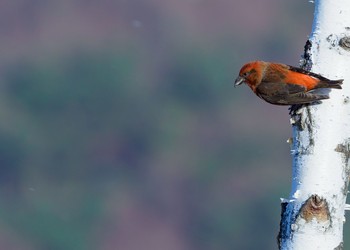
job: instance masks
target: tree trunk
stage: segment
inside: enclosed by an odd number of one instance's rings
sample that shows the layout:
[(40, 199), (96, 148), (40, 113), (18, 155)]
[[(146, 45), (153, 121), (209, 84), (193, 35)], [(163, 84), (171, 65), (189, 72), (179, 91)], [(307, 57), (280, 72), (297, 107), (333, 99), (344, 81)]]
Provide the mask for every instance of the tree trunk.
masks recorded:
[(304, 60), (301, 66), (313, 72), (318, 73), (330, 79), (344, 79), (343, 90), (333, 90), (329, 92), (330, 100), (325, 100), (320, 104), (308, 105), (291, 114), (291, 122), (293, 130), (293, 137), (289, 141), (292, 146), (293, 167), (291, 192), (288, 200), (282, 200), (282, 208), (280, 230), (278, 237), (279, 249), (286, 249), (300, 250), (321, 249), (329, 250), (338, 249), (343, 249), (343, 228), (346, 197), (348, 190), (350, 167), (349, 161), (350, 153), (350, 2), (346, 0), (316, 0), (313, 26), (311, 36), (305, 46)]

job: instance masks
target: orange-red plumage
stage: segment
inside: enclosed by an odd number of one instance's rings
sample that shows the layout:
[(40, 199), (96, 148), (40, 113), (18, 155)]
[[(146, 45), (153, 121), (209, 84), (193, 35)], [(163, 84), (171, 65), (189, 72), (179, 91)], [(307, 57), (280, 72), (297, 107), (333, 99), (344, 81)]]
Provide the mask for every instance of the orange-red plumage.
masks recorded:
[(341, 89), (342, 80), (331, 80), (319, 75), (302, 69), (287, 65), (278, 63), (272, 63), (261, 61), (254, 61), (246, 64), (242, 67), (235, 82), (235, 86), (242, 84), (244, 82), (251, 88), (253, 92), (261, 98), (270, 103), (278, 105), (284, 105), (303, 104), (329, 98), (328, 95), (315, 93), (313, 90), (323, 88), (332, 88)]

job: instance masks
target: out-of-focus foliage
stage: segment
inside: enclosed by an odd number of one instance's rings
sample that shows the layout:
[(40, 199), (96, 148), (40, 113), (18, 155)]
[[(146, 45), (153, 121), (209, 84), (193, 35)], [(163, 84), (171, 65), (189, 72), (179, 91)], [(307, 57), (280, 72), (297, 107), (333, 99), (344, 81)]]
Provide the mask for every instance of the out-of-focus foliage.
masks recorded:
[(259, 3), (246, 1), (161, 1), (157, 0), (143, 1), (34, 1), (6, 0), (0, 10), (1, 23), (8, 22), (0, 26), (0, 46), (3, 52), (0, 61), (0, 249), (49, 249), (82, 250), (91, 249), (150, 250), (275, 249), (279, 223), (279, 197), (288, 196), (290, 171), (289, 147), (284, 140), (290, 136), (287, 108), (268, 105), (257, 98), (245, 87), (233, 89), (233, 81), (242, 63), (254, 59), (276, 60), (295, 65), (311, 26), (313, 6), (304, 1), (264, 1)]

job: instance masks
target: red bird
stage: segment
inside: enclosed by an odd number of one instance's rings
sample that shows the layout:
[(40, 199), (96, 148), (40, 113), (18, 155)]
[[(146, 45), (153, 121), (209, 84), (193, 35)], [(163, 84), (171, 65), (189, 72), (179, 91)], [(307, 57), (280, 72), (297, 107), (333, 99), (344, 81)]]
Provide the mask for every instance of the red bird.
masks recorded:
[(315, 93), (313, 90), (321, 88), (330, 88), (341, 89), (342, 80), (331, 80), (317, 74), (303, 70), (303, 69), (283, 64), (260, 61), (254, 61), (246, 64), (242, 67), (235, 82), (235, 87), (245, 82), (252, 90), (255, 94), (264, 100), (272, 104), (282, 105), (305, 104), (324, 99), (329, 99), (328, 95)]

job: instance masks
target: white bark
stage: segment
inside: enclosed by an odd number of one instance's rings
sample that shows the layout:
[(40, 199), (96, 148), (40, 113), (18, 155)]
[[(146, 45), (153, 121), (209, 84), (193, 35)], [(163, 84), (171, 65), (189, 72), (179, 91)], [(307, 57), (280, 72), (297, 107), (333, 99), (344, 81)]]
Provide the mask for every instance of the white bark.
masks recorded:
[(313, 27), (310, 39), (311, 45), (305, 55), (304, 67), (313, 72), (318, 73), (330, 79), (345, 79), (341, 90), (335, 89), (329, 92), (330, 100), (325, 100), (320, 104), (304, 107), (292, 116), (293, 133), (292, 144), (293, 168), (292, 188), (290, 198), (282, 201), (282, 214), (279, 238), (279, 249), (305, 250), (320, 249), (330, 250), (343, 248), (343, 224), (345, 220), (344, 213), (350, 169), (349, 159), (350, 155), (350, 0), (316, 0)]

